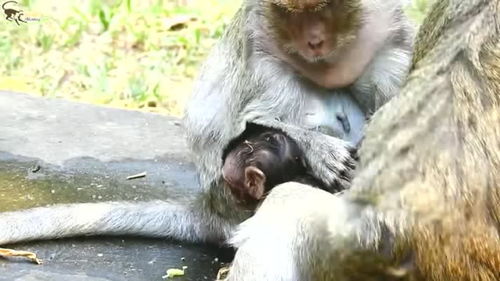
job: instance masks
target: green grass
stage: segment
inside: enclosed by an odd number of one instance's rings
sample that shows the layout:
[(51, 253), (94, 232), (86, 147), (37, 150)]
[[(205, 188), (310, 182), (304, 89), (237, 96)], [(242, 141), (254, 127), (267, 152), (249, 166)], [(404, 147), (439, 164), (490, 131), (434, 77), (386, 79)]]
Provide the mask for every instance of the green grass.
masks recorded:
[[(160, 112), (180, 116), (201, 62), (222, 32), (242, 0), (113, 0), (64, 1), (48, 0), (24, 0), (16, 7), (23, 10), (25, 17), (40, 18), (40, 21), (17, 24), (0, 19), (0, 89), (24, 92), (50, 97), (60, 97), (98, 104)], [(422, 14), (426, 7), (427, 0), (416, 0), (407, 12), (419, 22), (422, 18)], [(187, 6), (176, 2), (188, 2)]]
[(133, 0), (113, 1), (73, 1), (34, 0), (21, 2), (17, 7), (25, 11), (25, 17), (38, 17), (41, 21), (18, 25), (1, 19), (0, 30), (0, 89), (17, 91), (52, 97), (62, 97), (88, 102), (130, 108), (141, 108), (178, 115), (182, 113), (183, 105), (191, 90), (191, 82), (197, 71), (199, 63), (219, 36), (239, 5), (235, 0), (214, 0), (190, 1), (193, 5), (179, 6), (173, 1), (152, 0), (142, 1)]

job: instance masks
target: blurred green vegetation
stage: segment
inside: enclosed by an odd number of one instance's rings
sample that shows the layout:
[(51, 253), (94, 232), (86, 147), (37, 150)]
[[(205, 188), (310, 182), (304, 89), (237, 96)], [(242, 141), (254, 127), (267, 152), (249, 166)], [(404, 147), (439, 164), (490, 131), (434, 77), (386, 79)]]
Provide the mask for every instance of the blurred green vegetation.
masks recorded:
[[(0, 18), (0, 89), (22, 92), (51, 97), (62, 97), (87, 102), (127, 108), (141, 109), (180, 116), (191, 91), (192, 81), (197, 73), (199, 65), (222, 32), (239, 6), (242, 0), (90, 0), (86, 1), (20, 0), (18, 4), (9, 3), (7, 7), (24, 10), (24, 18), (36, 18), (40, 20), (17, 24)], [(428, 0), (416, 0), (407, 10), (410, 16), (420, 22), (426, 9)]]
[(420, 24), (424, 18), (429, 8), (432, 4), (434, 0), (412, 0), (412, 4), (407, 7), (406, 11), (408, 15), (416, 24)]

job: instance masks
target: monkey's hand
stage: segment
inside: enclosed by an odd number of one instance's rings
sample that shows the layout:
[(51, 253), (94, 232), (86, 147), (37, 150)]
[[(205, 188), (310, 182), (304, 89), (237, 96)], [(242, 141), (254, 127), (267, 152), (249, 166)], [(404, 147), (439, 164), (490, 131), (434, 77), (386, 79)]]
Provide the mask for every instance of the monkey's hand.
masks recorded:
[(308, 130), (282, 122), (274, 120), (256, 120), (251, 122), (253, 123), (281, 130), (295, 141), (304, 154), (306, 163), (312, 174), (323, 183), (327, 190), (331, 192), (337, 192), (349, 188), (357, 157), (357, 150), (347, 142), (341, 139), (322, 134), (323, 133)]
[(346, 142), (341, 139), (319, 133), (309, 139), (304, 139), (303, 146), (301, 146), (307, 159), (308, 166), (315, 177), (324, 183), (327, 188), (327, 191), (336, 192), (343, 190), (350, 187), (357, 156), (356, 149)]

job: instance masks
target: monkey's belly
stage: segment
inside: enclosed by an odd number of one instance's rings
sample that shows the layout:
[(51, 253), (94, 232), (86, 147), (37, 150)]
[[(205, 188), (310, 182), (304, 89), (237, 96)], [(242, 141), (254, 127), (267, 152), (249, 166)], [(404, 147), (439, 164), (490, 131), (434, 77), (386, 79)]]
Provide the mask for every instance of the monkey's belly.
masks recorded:
[(329, 93), (327, 94), (320, 94), (310, 97), (306, 102), (304, 114), (304, 126), (309, 129), (316, 130), (329, 135), (343, 139), (355, 145), (361, 140), (365, 123), (365, 115), (354, 99), (349, 94), (341, 93)]

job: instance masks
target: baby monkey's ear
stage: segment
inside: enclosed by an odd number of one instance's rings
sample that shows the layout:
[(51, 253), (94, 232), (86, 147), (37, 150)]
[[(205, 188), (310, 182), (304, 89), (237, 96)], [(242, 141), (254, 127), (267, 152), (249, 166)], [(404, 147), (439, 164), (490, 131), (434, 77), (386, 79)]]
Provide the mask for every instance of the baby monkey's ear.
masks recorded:
[(263, 196), (265, 191), (265, 185), (266, 177), (264, 173), (258, 168), (253, 166), (245, 167), (245, 177), (244, 184), (249, 196), (259, 201)]

